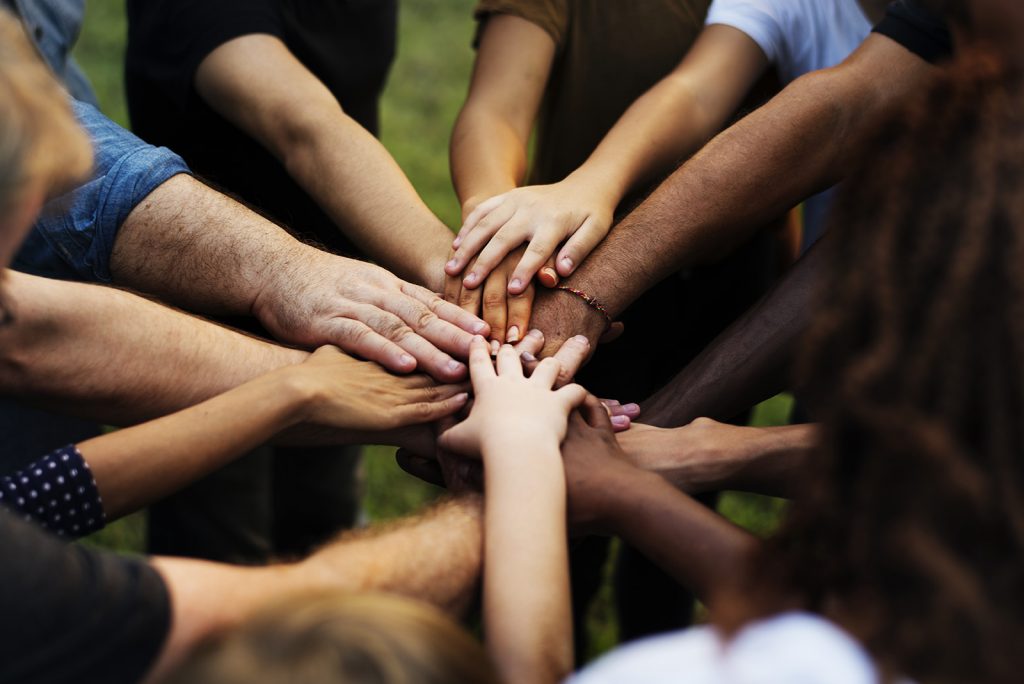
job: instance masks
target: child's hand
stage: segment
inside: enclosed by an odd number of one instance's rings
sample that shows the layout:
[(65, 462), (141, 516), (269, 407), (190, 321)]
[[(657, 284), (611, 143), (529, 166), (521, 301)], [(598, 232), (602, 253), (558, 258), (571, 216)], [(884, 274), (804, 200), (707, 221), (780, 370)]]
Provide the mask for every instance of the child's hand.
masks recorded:
[(566, 433), (569, 412), (584, 401), (587, 391), (575, 384), (552, 390), (560, 371), (560, 363), (552, 358), (541, 361), (529, 378), (525, 377), (520, 359), (515, 349), (503, 344), (497, 355), (496, 364), (492, 364), (486, 341), (478, 336), (471, 345), (469, 366), (475, 395), (475, 402), (468, 419), (441, 434), (439, 442), (442, 449), (468, 456), (480, 455), (488, 445), (521, 445), (525, 448), (533, 448), (538, 445), (560, 444)]

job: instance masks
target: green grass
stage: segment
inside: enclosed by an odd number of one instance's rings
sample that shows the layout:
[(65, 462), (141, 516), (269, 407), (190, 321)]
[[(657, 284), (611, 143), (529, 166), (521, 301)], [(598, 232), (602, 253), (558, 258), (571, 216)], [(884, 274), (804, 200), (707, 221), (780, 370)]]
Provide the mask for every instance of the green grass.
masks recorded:
[[(459, 207), (451, 185), (448, 166), (448, 142), (451, 129), (465, 95), (473, 59), (471, 42), (475, 26), (470, 15), (476, 0), (405, 0), (401, 5), (399, 50), (382, 103), (382, 139), (428, 204), (450, 227), (459, 223)], [(126, 27), (123, 2), (115, 0), (89, 3), (86, 23), (75, 54), (93, 82), (104, 112), (124, 126), (128, 122), (123, 90), (123, 61)], [(439, 490), (405, 475), (394, 462), (394, 449), (370, 446), (366, 456), (367, 482), (366, 510), (372, 520), (385, 520), (412, 513), (437, 496)], [(776, 499), (727, 492), (721, 499), (720, 510), (731, 519), (757, 533), (768, 534), (776, 526), (784, 504)], [(591, 657), (615, 645), (616, 635), (610, 583), (606, 583), (585, 624), (593, 643)], [(124, 519), (89, 539), (88, 543), (128, 552), (140, 552), (144, 547), (144, 513)], [(761, 425), (786, 423), (793, 402), (785, 395), (758, 406), (752, 422)]]

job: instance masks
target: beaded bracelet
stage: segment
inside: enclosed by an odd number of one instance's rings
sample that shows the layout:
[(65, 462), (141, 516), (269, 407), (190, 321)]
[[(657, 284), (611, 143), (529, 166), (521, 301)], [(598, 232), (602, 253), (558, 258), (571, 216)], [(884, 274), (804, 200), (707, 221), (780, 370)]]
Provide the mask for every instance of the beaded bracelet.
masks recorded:
[(606, 322), (606, 328), (612, 325), (613, 321), (611, 316), (605, 306), (592, 296), (581, 290), (567, 286), (558, 286), (558, 289), (572, 294), (578, 297), (588, 304), (592, 308), (599, 312), (604, 318)]

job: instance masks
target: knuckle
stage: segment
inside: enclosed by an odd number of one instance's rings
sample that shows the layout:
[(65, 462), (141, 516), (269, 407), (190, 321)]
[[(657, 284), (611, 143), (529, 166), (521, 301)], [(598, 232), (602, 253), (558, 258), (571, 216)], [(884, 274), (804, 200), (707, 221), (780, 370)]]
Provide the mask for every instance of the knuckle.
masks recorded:
[(493, 292), (488, 292), (484, 294), (483, 299), (484, 307), (490, 309), (499, 308), (504, 306), (506, 301), (506, 294), (503, 292), (495, 291)]

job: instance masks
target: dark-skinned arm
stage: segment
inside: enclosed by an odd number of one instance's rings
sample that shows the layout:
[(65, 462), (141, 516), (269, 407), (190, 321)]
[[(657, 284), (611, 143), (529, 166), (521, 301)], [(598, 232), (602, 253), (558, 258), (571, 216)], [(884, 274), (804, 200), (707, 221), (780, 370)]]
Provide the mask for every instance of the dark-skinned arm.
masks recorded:
[[(803, 76), (765, 105), (719, 135), (665, 181), (647, 200), (615, 227), (606, 239), (565, 283), (591, 294), (616, 317), (645, 291), (674, 271), (720, 258), (762, 226), (806, 198), (842, 180), (860, 149), (882, 118), (909, 95), (927, 84), (935, 69), (888, 37), (873, 34), (842, 65)], [(564, 336), (582, 333), (595, 342), (604, 328), (604, 319), (580, 299), (564, 293), (553, 293), (536, 301), (533, 322), (545, 332), (549, 349), (556, 349)]]

